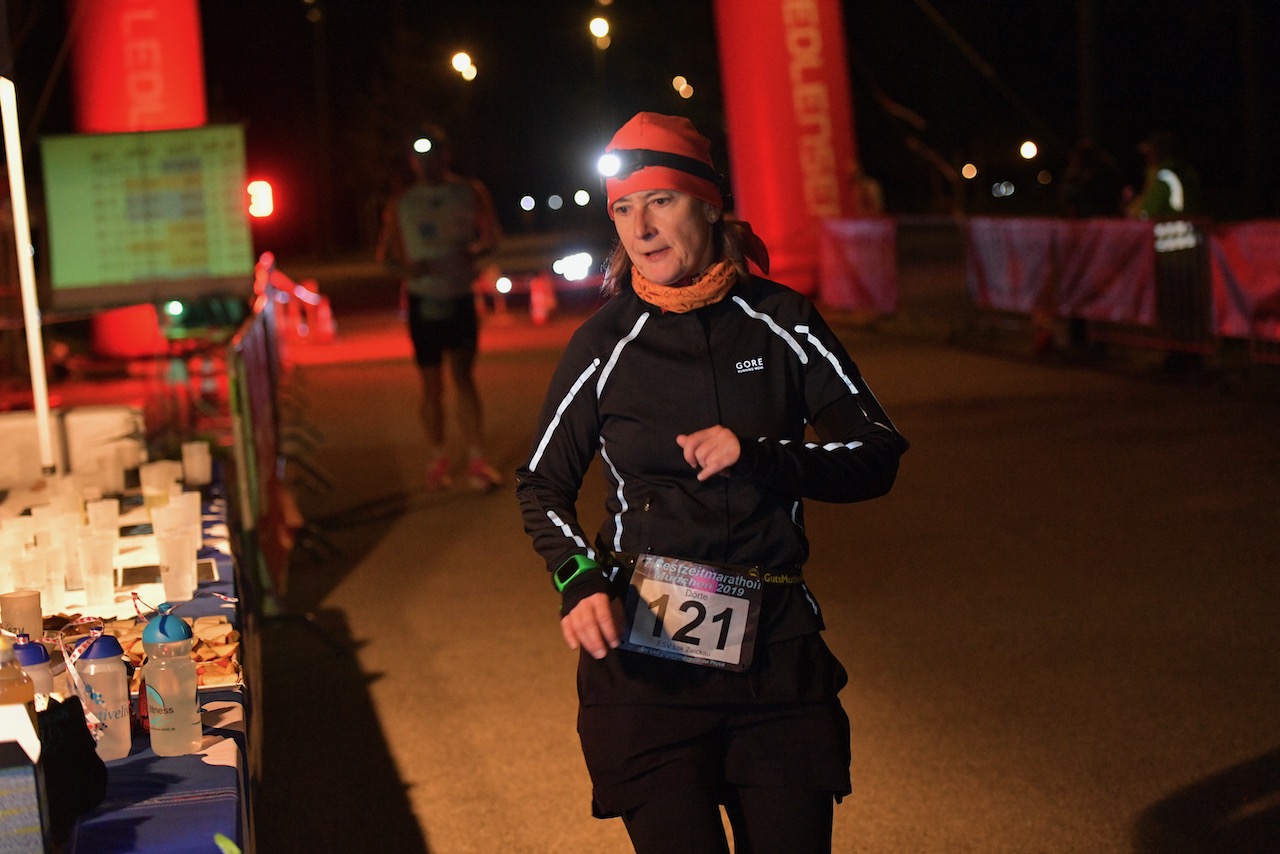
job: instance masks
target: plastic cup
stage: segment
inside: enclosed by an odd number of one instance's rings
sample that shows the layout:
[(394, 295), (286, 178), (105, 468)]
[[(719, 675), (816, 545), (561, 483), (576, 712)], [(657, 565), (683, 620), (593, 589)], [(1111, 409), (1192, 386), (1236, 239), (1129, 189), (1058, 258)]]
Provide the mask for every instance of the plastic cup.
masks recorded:
[(16, 542), (20, 548), (34, 542), (36, 521), (33, 516), (19, 516), (0, 521), (0, 529), (3, 533), (5, 539), (11, 543)]
[[(182, 526), (191, 530), (199, 537), (202, 527), (202, 506), (200, 493), (195, 491), (185, 491), (180, 494), (171, 496), (170, 505), (178, 508)], [(201, 540), (197, 539), (197, 550)]]
[(83, 584), (77, 545), (77, 535), (80, 528), (80, 520), (76, 515), (63, 513), (54, 517), (51, 527), (52, 545), (57, 548), (61, 548), (65, 555), (66, 589), (81, 589)]
[[(191, 599), (196, 586), (196, 563), (202, 540), (200, 518), (199, 493), (188, 492), (174, 497), (169, 505), (156, 508), (151, 512), (163, 582), (169, 565), (162, 550), (166, 542), (181, 538), (183, 546), (171, 545), (175, 549), (180, 549), (181, 554), (175, 550), (172, 564), (178, 567), (178, 576), (165, 583), (174, 585), (173, 589), (181, 591), (176, 600)], [(166, 598), (175, 598), (169, 594), (170, 588), (166, 585)]]
[(116, 546), (115, 538), (111, 534), (90, 527), (81, 530), (77, 539), (78, 552), (82, 579), (85, 593), (85, 605), (87, 612), (97, 608), (100, 612), (94, 616), (111, 617), (115, 616), (115, 585), (114, 570)]
[(208, 441), (195, 441), (182, 443), (182, 459), (183, 479), (188, 487), (198, 487), (207, 485), (211, 482), (212, 464), (210, 447)]
[(58, 513), (73, 513), (79, 515), (83, 513), (84, 503), (84, 488), (81, 478), (72, 473), (57, 476), (52, 482), (49, 503)]
[[(86, 510), (90, 526), (96, 530), (107, 532), (112, 535), (117, 546), (119, 542), (120, 533), (119, 522), (119, 501), (115, 497), (86, 502)], [(122, 586), (123, 574), (123, 568), (118, 565), (115, 569), (114, 585)]]
[(171, 602), (186, 601), (192, 599), (197, 584), (196, 553), (190, 532), (183, 529), (178, 529), (157, 534), (156, 539), (161, 579), (166, 600)]
[(57, 614), (66, 607), (66, 581), (68, 558), (66, 549), (60, 544), (37, 546), (36, 550), (46, 560), (46, 576), (47, 582), (41, 589), (43, 607), (49, 614)]
[(24, 633), (36, 638), (43, 637), (43, 622), (39, 590), (29, 589), (19, 589), (0, 595), (0, 622), (5, 630), (14, 634)]
[(25, 547), (17, 533), (9, 530), (0, 530), (0, 591), (7, 591), (15, 588), (12, 564), (12, 560), (23, 553)]
[(100, 449), (94, 454), (93, 458), (96, 463), (96, 479), (104, 495), (118, 495), (123, 493), (125, 488), (125, 469), (122, 451), (117, 445), (109, 445)]
[(168, 461), (157, 461), (143, 464), (139, 468), (140, 483), (145, 505), (149, 510), (167, 505), (170, 494), (170, 484), (174, 480), (172, 468)]
[(185, 522), (185, 515), (183, 509), (175, 503), (153, 508), (150, 514), (153, 530), (157, 536), (166, 533), (182, 529)]
[(117, 498), (105, 498), (87, 502), (86, 511), (90, 526), (97, 529), (110, 531), (118, 535), (119, 529), (119, 502)]
[(20, 553), (12, 557), (10, 562), (13, 578), (13, 588), (40, 591), (46, 591), (49, 582), (47, 560), (44, 552), (33, 548), (27, 548)]
[(33, 506), (30, 513), (33, 526), (35, 543), (46, 546), (51, 540), (51, 533), (54, 521), (59, 514), (55, 508), (49, 505)]

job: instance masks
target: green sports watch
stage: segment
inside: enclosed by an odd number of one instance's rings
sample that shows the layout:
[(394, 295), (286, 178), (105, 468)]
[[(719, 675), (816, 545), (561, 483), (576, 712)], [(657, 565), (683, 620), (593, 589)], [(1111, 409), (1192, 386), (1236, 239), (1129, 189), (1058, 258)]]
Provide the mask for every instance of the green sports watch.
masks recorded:
[(562, 593), (573, 581), (584, 574), (602, 568), (596, 561), (584, 555), (574, 554), (553, 572), (552, 578), (557, 591)]

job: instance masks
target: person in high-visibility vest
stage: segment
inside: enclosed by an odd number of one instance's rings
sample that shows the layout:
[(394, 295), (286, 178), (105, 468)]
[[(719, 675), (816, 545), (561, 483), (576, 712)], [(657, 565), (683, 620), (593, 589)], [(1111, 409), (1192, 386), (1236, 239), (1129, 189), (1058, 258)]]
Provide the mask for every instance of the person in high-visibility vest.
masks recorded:
[(1156, 257), (1157, 306), (1158, 324), (1170, 344), (1164, 363), (1165, 369), (1175, 371), (1198, 370), (1203, 364), (1202, 349), (1209, 337), (1208, 323), (1209, 313), (1208, 276), (1204, 260), (1203, 239), (1192, 219), (1202, 214), (1199, 174), (1181, 158), (1175, 137), (1167, 133), (1155, 133), (1138, 145), (1146, 160), (1146, 175), (1142, 192), (1130, 201), (1126, 211), (1133, 218), (1156, 221), (1153, 227)]
[(1194, 215), (1201, 213), (1200, 178), (1196, 170), (1184, 161), (1179, 151), (1176, 139), (1170, 133), (1155, 133), (1139, 144), (1138, 149), (1144, 156), (1146, 166), (1143, 189), (1129, 201), (1126, 211), (1132, 218), (1149, 219)]

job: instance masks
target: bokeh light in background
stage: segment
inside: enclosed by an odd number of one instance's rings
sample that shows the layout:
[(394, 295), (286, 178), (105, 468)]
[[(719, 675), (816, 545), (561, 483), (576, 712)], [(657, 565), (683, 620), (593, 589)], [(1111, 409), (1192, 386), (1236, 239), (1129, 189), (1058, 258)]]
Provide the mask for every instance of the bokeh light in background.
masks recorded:
[(454, 54), (451, 60), (451, 64), (454, 70), (458, 72), (464, 80), (469, 82), (475, 79), (478, 72), (469, 54), (461, 51)]
[(569, 281), (581, 281), (589, 275), (593, 261), (592, 256), (584, 251), (559, 259), (552, 264), (552, 271)]
[(595, 17), (588, 23), (588, 30), (593, 37), (595, 42), (595, 46), (600, 50), (605, 50), (610, 46), (611, 42), (609, 21), (602, 17)]

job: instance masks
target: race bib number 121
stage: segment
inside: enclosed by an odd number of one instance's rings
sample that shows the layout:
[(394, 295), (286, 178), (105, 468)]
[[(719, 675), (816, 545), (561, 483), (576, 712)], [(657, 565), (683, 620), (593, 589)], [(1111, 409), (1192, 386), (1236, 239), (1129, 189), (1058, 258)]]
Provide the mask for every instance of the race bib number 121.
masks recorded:
[(762, 598), (762, 583), (757, 571), (716, 567), (680, 559), (644, 554), (636, 559), (626, 603), (627, 623), (621, 648), (694, 664), (742, 672), (750, 666)]

